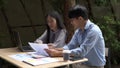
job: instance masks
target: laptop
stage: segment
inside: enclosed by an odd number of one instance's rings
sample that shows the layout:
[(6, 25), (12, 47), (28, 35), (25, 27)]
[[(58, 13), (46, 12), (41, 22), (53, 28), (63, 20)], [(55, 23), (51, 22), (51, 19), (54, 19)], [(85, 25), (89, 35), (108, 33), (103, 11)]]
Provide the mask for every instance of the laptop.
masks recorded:
[(31, 52), (35, 50), (31, 49), (33, 48), (29, 46), (31, 45), (23, 45), (21, 40), (19, 32), (13, 31), (13, 33), (14, 39), (16, 43), (15, 44), (18, 48), (20, 51), (25, 52)]

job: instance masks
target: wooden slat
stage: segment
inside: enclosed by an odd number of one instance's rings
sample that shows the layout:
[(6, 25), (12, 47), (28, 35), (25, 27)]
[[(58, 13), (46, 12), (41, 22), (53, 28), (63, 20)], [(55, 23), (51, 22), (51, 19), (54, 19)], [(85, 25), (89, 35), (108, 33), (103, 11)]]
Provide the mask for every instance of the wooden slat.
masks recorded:
[(24, 25), (30, 25), (30, 23), (27, 17), (21, 4), (19, 1), (20, 0), (6, 0), (6, 4), (4, 6), (6, 14), (8, 18), (8, 21), (11, 26)]

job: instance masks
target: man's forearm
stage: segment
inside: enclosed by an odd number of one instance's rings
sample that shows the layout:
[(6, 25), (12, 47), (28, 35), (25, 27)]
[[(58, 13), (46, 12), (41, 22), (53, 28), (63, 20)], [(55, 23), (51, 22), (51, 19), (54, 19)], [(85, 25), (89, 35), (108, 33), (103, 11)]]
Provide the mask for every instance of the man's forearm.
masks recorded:
[(59, 57), (63, 56), (63, 51), (58, 51), (57, 56)]

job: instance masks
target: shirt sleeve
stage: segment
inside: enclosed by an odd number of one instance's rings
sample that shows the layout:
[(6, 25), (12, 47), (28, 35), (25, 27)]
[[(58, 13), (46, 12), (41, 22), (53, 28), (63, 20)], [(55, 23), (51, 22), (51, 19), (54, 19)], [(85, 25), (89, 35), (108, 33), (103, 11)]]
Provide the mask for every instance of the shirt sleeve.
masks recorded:
[(63, 47), (65, 44), (66, 32), (66, 30), (64, 29), (62, 29), (59, 34), (58, 37), (54, 42), (56, 48), (59, 47)]
[(78, 42), (77, 38), (78, 30), (76, 30), (71, 40), (68, 44), (63, 47), (63, 49), (68, 50), (69, 49), (70, 50), (75, 48), (78, 47), (78, 43), (77, 40)]
[(89, 32), (86, 37), (84, 41), (80, 46), (79, 48), (72, 49), (71, 52), (72, 55), (77, 56), (84, 57), (95, 45), (99, 38), (99, 33), (97, 31), (93, 30)]
[(41, 40), (44, 42), (42, 43), (46, 43), (47, 41), (47, 29), (40, 37), (35, 40), (35, 42)]

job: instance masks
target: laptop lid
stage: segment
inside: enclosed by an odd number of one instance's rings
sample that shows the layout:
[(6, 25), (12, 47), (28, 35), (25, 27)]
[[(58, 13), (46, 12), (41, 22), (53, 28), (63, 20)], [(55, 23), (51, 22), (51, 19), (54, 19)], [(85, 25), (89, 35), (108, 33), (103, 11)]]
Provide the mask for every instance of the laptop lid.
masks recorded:
[(16, 44), (19, 50), (23, 51), (24, 52), (35, 51), (28, 45), (23, 46), (20, 36), (19, 32), (13, 31), (14, 36), (15, 38)]

